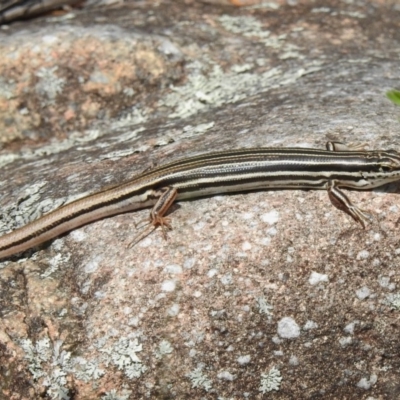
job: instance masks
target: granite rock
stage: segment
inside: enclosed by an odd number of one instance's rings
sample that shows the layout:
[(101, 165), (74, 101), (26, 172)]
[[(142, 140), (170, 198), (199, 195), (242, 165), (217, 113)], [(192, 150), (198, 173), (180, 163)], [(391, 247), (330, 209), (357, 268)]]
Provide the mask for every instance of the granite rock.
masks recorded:
[[(81, 228), (25, 254), (0, 263), (0, 397), (10, 399), (187, 399), (309, 399), (396, 399), (400, 396), (399, 367), (400, 253), (398, 183), (372, 191), (348, 193), (354, 202), (374, 216), (365, 230), (330, 204), (327, 193), (320, 191), (267, 191), (206, 198), (176, 204), (171, 214), (173, 228), (166, 242), (158, 230), (133, 247), (128, 247), (136, 233), (135, 223), (148, 216), (147, 210), (102, 220)], [(0, 31), (0, 208), (0, 233), (11, 230), (71, 200), (124, 181), (152, 165), (212, 150), (258, 146), (302, 146), (323, 148), (328, 140), (367, 145), (372, 149), (396, 148), (400, 133), (400, 110), (385, 97), (386, 91), (398, 87), (400, 8), (390, 2), (304, 2), (300, 1), (260, 3), (238, 8), (225, 5), (173, 0), (116, 3), (94, 9), (82, 8), (60, 16), (49, 15), (9, 25)]]

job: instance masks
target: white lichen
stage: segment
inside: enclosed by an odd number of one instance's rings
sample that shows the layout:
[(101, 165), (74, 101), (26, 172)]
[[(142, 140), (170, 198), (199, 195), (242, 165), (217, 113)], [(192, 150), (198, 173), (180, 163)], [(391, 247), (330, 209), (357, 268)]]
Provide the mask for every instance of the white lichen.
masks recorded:
[(239, 17), (227, 15), (222, 15), (219, 19), (220, 22), (225, 29), (231, 32), (238, 34), (242, 34), (243, 36), (250, 37), (266, 38), (270, 35), (270, 31), (263, 29), (262, 23), (257, 19), (251, 16), (239, 16)]
[(293, 318), (289, 317), (283, 317), (278, 322), (277, 332), (278, 334), (281, 338), (290, 339), (294, 339), (300, 336), (300, 328), (299, 326)]
[(167, 341), (166, 340), (162, 340), (159, 345), (158, 348), (159, 349), (155, 351), (155, 357), (159, 359), (160, 359), (165, 355), (172, 353), (173, 349), (172, 345)]
[(274, 391), (278, 391), (279, 390), (282, 379), (280, 371), (274, 366), (271, 369), (267, 374), (261, 374), (261, 380), (259, 390), (260, 391), (264, 394), (268, 392)]
[(207, 391), (209, 391), (212, 387), (212, 382), (208, 377), (207, 375), (203, 373), (203, 368), (205, 367), (201, 365), (187, 375), (191, 381), (192, 385), (192, 388), (202, 388)]
[(224, 371), (219, 372), (217, 376), (219, 379), (227, 381), (232, 381), (236, 379), (236, 376), (232, 374), (228, 371), (226, 370), (222, 370)]
[[(261, 43), (268, 47), (275, 49), (279, 49), (279, 54), (284, 54), (293, 53), (293, 58), (301, 59), (304, 58), (297, 50), (301, 50), (299, 46), (287, 41), (287, 34), (276, 35), (271, 33), (269, 30), (265, 29), (261, 21), (252, 16), (236, 16), (222, 15), (219, 20), (225, 30), (241, 35), (247, 38), (251, 38), (252, 41)], [(286, 54), (285, 58), (289, 58)]]
[(49, 260), (49, 268), (46, 269), (40, 276), (43, 278), (47, 278), (50, 276), (59, 269), (61, 265), (66, 265), (70, 258), (70, 254), (64, 255), (64, 256), (60, 253), (59, 253)]
[(103, 400), (127, 400), (129, 399), (132, 392), (133, 391), (127, 390), (123, 390), (122, 393), (119, 394), (115, 389), (113, 389), (110, 391), (105, 393), (105, 395), (100, 398)]
[(25, 353), (25, 358), (28, 362), (28, 367), (33, 377), (34, 381), (41, 379), (41, 386), (44, 386), (50, 398), (54, 400), (70, 400), (69, 389), (66, 387), (67, 383), (67, 376), (71, 369), (71, 353), (61, 350), (63, 342), (59, 340), (53, 343), (46, 337), (33, 344), (30, 339), (25, 339), (20, 342), (21, 346)]
[(358, 382), (356, 386), (360, 388), (365, 390), (369, 390), (370, 388), (376, 384), (378, 378), (376, 374), (371, 374), (370, 378), (361, 378), (359, 382)]
[(245, 73), (237, 72), (243, 69), (238, 68), (225, 72), (216, 64), (210, 61), (208, 65), (206, 64), (200, 67), (194, 63), (187, 65), (189, 71), (187, 83), (185, 85), (177, 87), (171, 86), (172, 92), (167, 95), (164, 99), (160, 101), (160, 105), (164, 105), (175, 110), (169, 114), (169, 118), (186, 118), (208, 108), (238, 101), (247, 97), (259, 91), (261, 87), (270, 87), (274, 79), (282, 73), (277, 67), (262, 73), (250, 73), (246, 64)]
[(189, 125), (188, 125), (183, 128), (183, 133), (179, 136), (182, 138), (189, 138), (200, 135), (205, 133), (211, 128), (215, 125), (214, 121), (209, 123), (199, 124), (195, 126)]
[(75, 375), (77, 378), (87, 382), (98, 379), (106, 373), (102, 368), (100, 368), (98, 364), (93, 361), (88, 361), (80, 357), (74, 358), (75, 366)]
[(257, 298), (257, 305), (260, 312), (260, 313), (265, 314), (266, 314), (269, 320), (272, 318), (273, 314), (271, 311), (274, 308), (266, 301), (265, 297), (261, 297)]
[(125, 113), (116, 120), (113, 121), (111, 125), (112, 129), (118, 129), (124, 127), (137, 125), (146, 122), (148, 119), (148, 115), (146, 111), (136, 107), (131, 109), (130, 111)]
[(0, 77), (0, 98), (2, 98), (6, 100), (10, 100), (15, 97), (16, 97), (16, 92), (15, 87), (16, 89), (16, 84), (14, 80), (7, 80), (7, 82), (4, 78)]
[(55, 66), (51, 68), (41, 68), (36, 72), (36, 76), (40, 79), (36, 85), (36, 90), (40, 95), (44, 96), (48, 99), (50, 103), (53, 103), (57, 95), (61, 93), (63, 88), (65, 84), (65, 78), (59, 78), (56, 74), (57, 68), (59, 67)]
[(392, 294), (387, 294), (385, 303), (389, 305), (391, 309), (396, 310), (400, 310), (400, 292)]
[(248, 364), (251, 360), (251, 356), (249, 355), (242, 355), (244, 356), (240, 356), (237, 358), (237, 362), (241, 365), (243, 366), (244, 365)]
[(107, 365), (111, 362), (113, 364), (119, 369), (124, 371), (126, 375), (131, 379), (140, 377), (147, 369), (142, 363), (137, 354), (142, 351), (142, 345), (139, 343), (137, 338), (131, 340), (127, 338), (122, 337), (110, 348), (100, 350), (105, 354), (104, 360)]

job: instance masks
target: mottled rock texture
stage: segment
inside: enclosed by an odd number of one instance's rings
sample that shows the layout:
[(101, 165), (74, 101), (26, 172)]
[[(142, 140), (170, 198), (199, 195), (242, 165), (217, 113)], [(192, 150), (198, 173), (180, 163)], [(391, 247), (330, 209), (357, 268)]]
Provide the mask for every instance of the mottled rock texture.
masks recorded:
[[(399, 321), (400, 305), (399, 185), (394, 184), (371, 192), (349, 192), (353, 201), (374, 216), (365, 230), (331, 205), (326, 192), (274, 191), (211, 197), (177, 204), (171, 214), (173, 228), (166, 242), (158, 230), (134, 247), (128, 247), (136, 234), (135, 224), (148, 216), (147, 210), (99, 221), (74, 231), (30, 252), (0, 264), (0, 398), (9, 399), (311, 399), (396, 399), (400, 397)], [(323, 148), (328, 140), (367, 145), (372, 149), (398, 148), (400, 133), (400, 110), (385, 97), (385, 92), (399, 86), (400, 7), (393, 2), (292, 1), (260, 3), (238, 8), (222, 4), (172, 0), (120, 2), (4, 25), (0, 33), (0, 229), (2, 234), (78, 197), (124, 181), (152, 165), (212, 150), (258, 146), (303, 146)]]

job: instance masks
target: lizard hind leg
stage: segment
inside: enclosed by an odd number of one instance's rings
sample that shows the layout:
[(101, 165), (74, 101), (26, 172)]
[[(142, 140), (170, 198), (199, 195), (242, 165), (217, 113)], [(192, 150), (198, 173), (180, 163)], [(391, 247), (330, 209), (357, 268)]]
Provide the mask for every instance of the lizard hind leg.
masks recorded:
[(334, 206), (340, 210), (344, 211), (349, 215), (357, 222), (361, 224), (364, 229), (371, 216), (369, 214), (352, 203), (350, 199), (339, 189), (335, 181), (331, 181), (328, 190), (328, 194), (331, 201)]
[(144, 230), (144, 231), (140, 233), (129, 243), (127, 247), (130, 248), (134, 246), (142, 240), (144, 239), (152, 233), (156, 228), (156, 226), (154, 226), (149, 223), (148, 224), (148, 228)]
[(143, 224), (144, 231), (140, 233), (129, 243), (127, 247), (132, 247), (151, 234), (160, 225), (162, 229), (164, 239), (167, 240), (167, 230), (172, 230), (172, 227), (170, 223), (170, 218), (160, 217), (162, 216), (157, 216), (154, 218), (140, 220), (136, 225), (136, 227)]
[(134, 238), (134, 240), (127, 247), (131, 247), (149, 235), (159, 226), (161, 226), (163, 234), (164, 239), (167, 240), (167, 231), (172, 229), (171, 224), (170, 218), (164, 216), (176, 198), (177, 194), (177, 190), (175, 188), (167, 187), (160, 190), (158, 201), (150, 212), (150, 217), (151, 218), (139, 221), (136, 225), (136, 227), (141, 224), (145, 223), (144, 227), (149, 224), (148, 228)]

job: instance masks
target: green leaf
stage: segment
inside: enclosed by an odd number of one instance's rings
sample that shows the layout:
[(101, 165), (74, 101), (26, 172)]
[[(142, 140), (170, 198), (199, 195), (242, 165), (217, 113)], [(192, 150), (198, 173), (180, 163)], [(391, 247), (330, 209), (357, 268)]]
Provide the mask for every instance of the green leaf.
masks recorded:
[(391, 90), (386, 93), (387, 98), (393, 102), (394, 104), (399, 105), (400, 105), (400, 91), (396, 90)]

